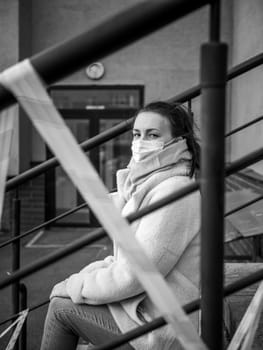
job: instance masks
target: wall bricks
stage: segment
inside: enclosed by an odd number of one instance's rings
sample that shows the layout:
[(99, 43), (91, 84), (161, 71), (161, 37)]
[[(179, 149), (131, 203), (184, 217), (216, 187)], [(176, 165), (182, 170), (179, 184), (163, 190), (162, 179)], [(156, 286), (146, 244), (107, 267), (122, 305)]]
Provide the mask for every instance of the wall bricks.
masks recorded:
[[(45, 187), (44, 175), (41, 175), (32, 180), (27, 183), (20, 186), (19, 188), (18, 195), (21, 201), (21, 232), (28, 230), (44, 222), (45, 214)], [(11, 191), (6, 193), (4, 206), (3, 217), (1, 228), (1, 231), (8, 232), (12, 229), (12, 199), (15, 198), (16, 193), (15, 191)]]

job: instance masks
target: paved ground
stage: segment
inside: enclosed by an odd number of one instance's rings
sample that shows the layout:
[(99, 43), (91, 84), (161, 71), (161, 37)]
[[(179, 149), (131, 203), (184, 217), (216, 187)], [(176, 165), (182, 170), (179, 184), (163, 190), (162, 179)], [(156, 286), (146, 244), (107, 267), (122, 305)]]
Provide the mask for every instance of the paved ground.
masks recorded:
[[(38, 273), (35, 273), (23, 280), (27, 287), (28, 293), (28, 302), (29, 306), (35, 306), (48, 299), (49, 294), (53, 285), (57, 282), (65, 278), (70, 274), (79, 270), (85, 265), (92, 261), (102, 258), (111, 252), (111, 242), (106, 238), (89, 247), (84, 247), (79, 251), (48, 267), (42, 270)], [(53, 252), (81, 236), (85, 234), (89, 234), (89, 230), (81, 228), (77, 229), (67, 228), (59, 229), (55, 227), (47, 231), (40, 231), (21, 242), (21, 266), (29, 264), (48, 254)], [(44, 306), (29, 314), (27, 327), (28, 331), (28, 343), (27, 350), (34, 350), (39, 348), (43, 324), (47, 308), (48, 307)], [(263, 185), (262, 178), (256, 179), (232, 177), (228, 180), (227, 187), (227, 193), (234, 192), (236, 197), (237, 192), (247, 190), (246, 194), (250, 193), (258, 194), (262, 193)], [(263, 213), (263, 204), (256, 207), (251, 206), (244, 211), (242, 215), (238, 214), (238, 217), (232, 217), (232, 223), (236, 221), (236, 229), (242, 233), (242, 227), (253, 221), (257, 226), (257, 230), (263, 230), (263, 222), (261, 214)], [(248, 238), (231, 242), (226, 245), (226, 254), (232, 255), (232, 260), (236, 261), (240, 256), (245, 255), (251, 256), (253, 249), (253, 238)], [(9, 287), (0, 291), (0, 322), (12, 315), (11, 304), (11, 288)], [(2, 280), (11, 269), (11, 261), (12, 251), (9, 245), (1, 250), (0, 255), (0, 280)], [(7, 344), (10, 333), (0, 339), (0, 349), (4, 349)], [(10, 236), (3, 232), (0, 236), (0, 242), (4, 242)], [(8, 323), (0, 327), (0, 333), (7, 327)], [(262, 260), (259, 256), (256, 261), (261, 262)], [(238, 319), (242, 315), (238, 313)]]
[[(35, 273), (22, 281), (27, 285), (28, 295), (28, 302), (29, 306), (35, 306), (48, 299), (49, 294), (53, 285), (59, 281), (64, 279), (69, 275), (79, 270), (90, 262), (103, 257), (111, 253), (111, 245), (109, 239), (104, 239), (88, 247), (84, 247), (77, 252), (46, 268), (41, 270), (39, 273)], [(21, 253), (21, 266), (29, 264), (59, 249), (58, 245), (64, 245), (70, 242), (84, 234), (88, 234), (85, 229), (68, 229), (52, 229), (39, 236), (35, 243), (28, 239), (23, 241)], [(39, 348), (43, 324), (47, 308), (47, 305), (29, 313), (28, 322), (28, 343), (27, 350), (35, 350)], [(0, 321), (9, 317), (12, 313), (10, 304), (11, 296), (11, 288), (8, 287), (1, 291), (0, 308)], [(6, 272), (11, 270), (11, 249), (7, 246), (1, 250), (0, 280), (6, 276)], [(0, 349), (4, 349), (7, 344), (10, 334), (8, 334), (0, 340)], [(7, 327), (8, 323), (0, 327), (0, 333)], [(4, 241), (8, 238), (1, 235), (0, 242)]]

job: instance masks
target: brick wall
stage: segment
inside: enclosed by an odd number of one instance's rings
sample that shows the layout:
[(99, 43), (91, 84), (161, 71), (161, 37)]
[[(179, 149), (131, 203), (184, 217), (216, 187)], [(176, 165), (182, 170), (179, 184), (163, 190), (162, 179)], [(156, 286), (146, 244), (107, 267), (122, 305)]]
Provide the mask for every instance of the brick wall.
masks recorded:
[(21, 200), (21, 231), (28, 230), (41, 223), (44, 222), (45, 204), (45, 187), (44, 174), (31, 180), (26, 184), (22, 185), (19, 190), (19, 196)]
[(10, 191), (5, 194), (3, 211), (0, 229), (2, 233), (3, 232), (8, 233), (11, 229), (12, 219), (12, 198), (14, 198), (15, 194), (13, 191)]
[[(45, 214), (45, 187), (44, 175), (41, 175), (32, 180), (28, 181), (28, 183), (21, 185), (19, 188), (18, 194), (21, 201), (21, 232), (28, 230), (41, 223), (44, 222)], [(11, 191), (6, 193), (4, 206), (3, 217), (1, 227), (1, 231), (5, 232), (9, 232), (12, 228), (12, 223), (13, 219), (12, 214), (12, 199), (15, 198), (16, 193), (15, 191)]]

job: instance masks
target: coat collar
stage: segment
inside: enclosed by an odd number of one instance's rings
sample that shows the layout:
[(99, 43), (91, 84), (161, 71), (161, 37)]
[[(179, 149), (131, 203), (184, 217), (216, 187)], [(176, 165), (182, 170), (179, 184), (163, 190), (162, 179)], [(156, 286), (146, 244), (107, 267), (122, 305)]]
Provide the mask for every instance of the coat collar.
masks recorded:
[(186, 141), (184, 139), (171, 144), (156, 154), (136, 163), (132, 158), (126, 169), (122, 169), (117, 172), (117, 186), (119, 194), (128, 200), (135, 191), (138, 186), (145, 184), (143, 187), (148, 188), (156, 185), (163, 180), (172, 176), (189, 176), (191, 156), (187, 147)]
[(128, 169), (130, 170), (130, 178), (133, 183), (140, 182), (144, 178), (155, 172), (159, 172), (170, 168), (183, 161), (190, 160), (191, 156), (189, 152), (187, 147), (186, 140), (182, 139), (169, 145), (162, 150), (155, 154), (139, 162), (135, 162), (133, 157), (128, 165)]

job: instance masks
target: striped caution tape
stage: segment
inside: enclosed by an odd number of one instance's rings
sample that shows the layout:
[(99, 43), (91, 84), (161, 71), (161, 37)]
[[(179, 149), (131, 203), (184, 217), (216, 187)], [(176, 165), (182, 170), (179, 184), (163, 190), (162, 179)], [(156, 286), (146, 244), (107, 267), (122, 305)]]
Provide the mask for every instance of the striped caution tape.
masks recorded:
[(229, 345), (228, 350), (247, 350), (251, 349), (255, 335), (259, 322), (263, 305), (263, 283), (262, 281), (258, 288), (241, 321)]
[(172, 325), (178, 339), (185, 349), (203, 350), (207, 349), (190, 320), (181, 307), (177, 299), (163, 277), (157, 270), (152, 262), (146, 255), (134, 236), (128, 222), (122, 217), (112, 201), (105, 186), (88, 158), (80, 148), (72, 134), (53, 104), (29, 60), (25, 60), (5, 71), (0, 77), (0, 82), (16, 96), (20, 104), (24, 108), (35, 127), (55, 155), (74, 184), (113, 240), (121, 247), (132, 267), (135, 274), (153, 302), (160, 311), (165, 319)]
[(6, 179), (8, 168), (10, 156), (11, 145), (14, 128), (15, 115), (15, 111), (13, 108), (9, 108), (0, 113), (0, 119), (0, 223), (1, 221), (3, 207), (5, 191), (5, 187)]
[(0, 338), (1, 338), (6, 334), (14, 327), (16, 326), (16, 327), (12, 335), (6, 348), (6, 350), (12, 350), (14, 347), (19, 336), (23, 325), (29, 312), (29, 309), (27, 309), (20, 312), (20, 316), (6, 329), (0, 334)]

